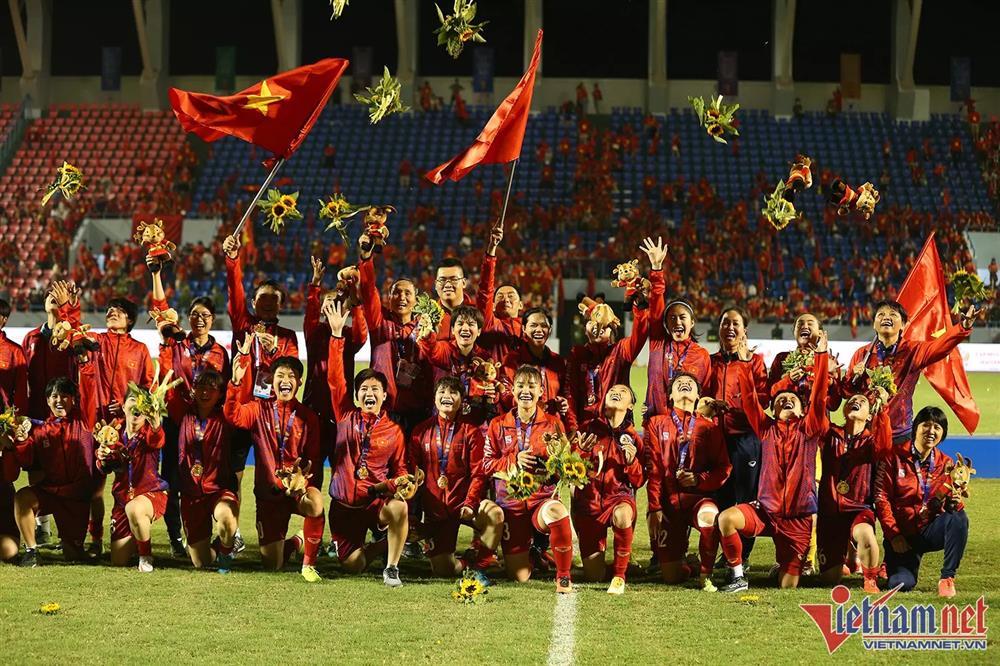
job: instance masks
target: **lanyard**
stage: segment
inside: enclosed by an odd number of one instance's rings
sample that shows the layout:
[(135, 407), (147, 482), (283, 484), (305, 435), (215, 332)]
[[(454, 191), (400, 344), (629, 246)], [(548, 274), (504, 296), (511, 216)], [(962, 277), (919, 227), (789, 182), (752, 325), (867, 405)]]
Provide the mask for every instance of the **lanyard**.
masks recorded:
[[(449, 460), (452, 443), (457, 430), (457, 425), (453, 423), (449, 425), (447, 438), (443, 440), (443, 435), (440, 423), (435, 425), (435, 442), (438, 453), (438, 458), (439, 476), (445, 476)], [(429, 443), (425, 443), (425, 453), (429, 454)]]
[(667, 374), (667, 383), (669, 383), (679, 371), (683, 368), (683, 364), (691, 348), (690, 343), (685, 349), (683, 353), (679, 357), (676, 366), (673, 363), (674, 352), (673, 351), (673, 340), (664, 347), (664, 355)]
[(597, 402), (597, 384), (599, 379), (600, 365), (596, 365), (592, 368), (587, 367), (588, 393), (588, 404), (593, 405)]
[(915, 447), (911, 447), (914, 461), (915, 471), (921, 491), (922, 505), (926, 507), (929, 499), (934, 472), (934, 463), (935, 453), (933, 449), (928, 457), (928, 469), (926, 478), (923, 473), (923, 464), (916, 451)]
[(184, 349), (190, 360), (192, 367), (192, 382), (197, 380), (206, 367), (207, 363), (206, 358), (208, 354), (212, 349), (214, 345), (214, 341), (210, 336), (205, 345), (201, 347), (197, 346), (190, 340), (186, 342)]
[(411, 342), (410, 349), (414, 349), (417, 333), (417, 329), (414, 324), (411, 328), (410, 333), (404, 336), (398, 336), (394, 339), (397, 355), (397, 360), (409, 360), (410, 354), (407, 354), (407, 341)]
[(677, 415), (675, 411), (671, 410), (670, 414), (677, 430), (678, 442), (678, 469), (682, 469), (686, 463), (689, 449), (697, 419), (693, 414), (690, 419), (690, 425), (685, 432), (685, 424)]
[(296, 412), (292, 410), (285, 423), (281, 425), (279, 413), (276, 401), (272, 406), (275, 433), (279, 443), (280, 463), (284, 456), (286, 445), (290, 435)]
[(127, 475), (130, 499), (134, 491), (134, 476), (133, 455), (137, 448), (139, 441), (139, 437), (138, 432), (131, 440), (126, 432), (128, 428), (123, 428), (122, 435), (125, 450), (127, 454)]
[(899, 344), (899, 341), (888, 347), (883, 344), (881, 340), (877, 340), (875, 344), (875, 349), (878, 360), (880, 364), (888, 357), (894, 356)]
[(518, 443), (518, 451), (525, 451), (530, 445), (531, 432), (535, 423), (534, 418), (527, 424), (527, 428), (524, 428), (519, 417), (515, 415), (516, 432)]
[(358, 461), (357, 466), (361, 468), (365, 468), (367, 459), (371, 445), (371, 438), (370, 433), (376, 428), (382, 417), (382, 413), (374, 420), (370, 428), (366, 428), (364, 418), (359, 413), (359, 425), (358, 429), (361, 437), (361, 449)]
[(194, 465), (202, 465), (203, 449), (203, 441), (207, 431), (208, 419), (200, 419), (193, 417), (192, 421), (193, 439), (196, 443), (194, 447)]

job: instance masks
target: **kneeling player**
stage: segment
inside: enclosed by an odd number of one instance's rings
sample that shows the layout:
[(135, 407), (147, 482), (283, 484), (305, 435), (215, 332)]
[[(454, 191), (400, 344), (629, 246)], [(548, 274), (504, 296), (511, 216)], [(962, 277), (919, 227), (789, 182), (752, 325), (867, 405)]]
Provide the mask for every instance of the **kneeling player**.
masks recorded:
[(658, 525), (656, 541), (663, 580), (667, 583), (681, 583), (691, 575), (683, 561), (688, 545), (688, 534), (691, 526), (699, 531), (700, 583), (704, 590), (715, 591), (710, 580), (718, 545), (715, 523), (719, 510), (713, 495), (727, 480), (732, 468), (720, 428), (713, 421), (695, 412), (701, 389), (694, 375), (684, 372), (674, 376), (669, 388), (670, 412), (649, 419), (646, 431), (646, 450), (649, 477), (647, 490), (652, 523)]
[[(314, 567), (325, 524), (322, 494), (311, 482), (309, 471), (313, 463), (322, 464), (317, 455), (319, 448), (319, 424), (315, 413), (296, 399), (303, 371), (302, 363), (296, 358), (287, 356), (277, 358), (270, 367), (275, 400), (252, 399), (250, 382), (244, 380), (249, 363), (249, 354), (254, 335), (248, 334), (232, 365), (232, 386), (228, 393), (224, 408), (225, 417), (235, 427), (250, 430), (255, 449), (255, 480), (254, 489), (260, 550), (265, 569), (279, 571), (292, 554), (303, 548), (302, 575), (308, 583), (322, 580)], [(298, 536), (285, 539), (291, 514), (304, 516), (304, 541)]]
[[(194, 567), (200, 568), (216, 562), (219, 572), (226, 573), (230, 567), (239, 513), (239, 501), (236, 491), (236, 479), (230, 464), (230, 448), (232, 429), (220, 407), (225, 384), (223, 376), (213, 369), (206, 369), (194, 378), (190, 398), (183, 386), (168, 392), (169, 415), (178, 428), (178, 481), (180, 496), (180, 509), (187, 540), (187, 549)], [(172, 355), (169, 349), (161, 346), (162, 372), (172, 370)], [(218, 526), (219, 537), (214, 549), (210, 542), (214, 521)]]
[(780, 568), (779, 583), (782, 588), (797, 588), (805, 558), (808, 553), (812, 530), (812, 514), (816, 512), (815, 467), (819, 440), (829, 427), (826, 408), (828, 383), (827, 338), (825, 331), (819, 331), (815, 358), (815, 376), (809, 400), (808, 411), (804, 417), (800, 399), (792, 391), (781, 391), (773, 399), (772, 408), (776, 418), (767, 417), (757, 400), (753, 385), (748, 376), (741, 375), (739, 386), (743, 409), (753, 431), (762, 442), (761, 470), (757, 501), (735, 505), (719, 515), (718, 523), (723, 551), (731, 570), (731, 582), (721, 589), (726, 592), (744, 591), (749, 587), (743, 571), (741, 534), (747, 536), (769, 536), (774, 539), (777, 559)]
[[(426, 480), (414, 503), (423, 512), (424, 520), (420, 531), (426, 540), (432, 572), (440, 576), (453, 576), (468, 567), (481, 571), (486, 568), (499, 544), (503, 522), (503, 512), (494, 502), (483, 498), (486, 484), (482, 466), (483, 438), (480, 428), (461, 417), (464, 396), (461, 381), (455, 376), (445, 376), (437, 381), (435, 387), (435, 404), (437, 415), (417, 425), (410, 439), (409, 459), (415, 470), (421, 470)], [(470, 524), (481, 535), (471, 562), (456, 560), (455, 551), (460, 523)]]
[(41, 472), (38, 482), (20, 489), (15, 496), (15, 513), (26, 551), (21, 565), (32, 567), (37, 565), (35, 528), (37, 515), (53, 515), (58, 527), (63, 553), (67, 561), (85, 559), (84, 545), (93, 493), (103, 477), (98, 475), (95, 464), (94, 440), (91, 433), (96, 415), (96, 386), (93, 363), (82, 363), (79, 369), (83, 392), (66, 376), (50, 380), (45, 392), (50, 415), (45, 422), (33, 428), (17, 446), (17, 458), (21, 466)]
[[(568, 510), (554, 495), (554, 485), (542, 486), (524, 501), (508, 497), (506, 480), (494, 477), (495, 497), (504, 514), (505, 525), (501, 542), (508, 576), (519, 582), (527, 581), (531, 574), (529, 550), (535, 530), (549, 535), (556, 566), (556, 590), (560, 593), (572, 592), (570, 572), (572, 564), (572, 535)], [(484, 448), (484, 470), (486, 474), (509, 473), (519, 470), (544, 476), (547, 451), (543, 436), (548, 433), (558, 433), (561, 429), (559, 417), (545, 413), (538, 405), (542, 392), (542, 378), (537, 368), (525, 365), (518, 368), (513, 377), (513, 395), (517, 406), (511, 411), (491, 420)]]
[(876, 401), (861, 393), (850, 396), (843, 408), (845, 422), (843, 426), (832, 425), (822, 440), (822, 474), (819, 490), (819, 507), (817, 525), (817, 550), (822, 582), (835, 585), (841, 581), (851, 542), (855, 544), (857, 555), (861, 562), (864, 592), (879, 593), (877, 584), (879, 549), (875, 534), (874, 495), (873, 483), (876, 464), (892, 451), (892, 428), (887, 409), (879, 409), (888, 398), (883, 389), (881, 399)]
[(629, 418), (635, 401), (634, 394), (626, 384), (614, 384), (605, 395), (603, 414), (586, 425), (586, 429), (575, 442), (583, 457), (589, 459), (596, 474), (589, 484), (574, 493), (572, 499), (572, 519), (578, 535), (585, 578), (589, 581), (605, 580), (606, 569), (607, 529), (612, 529), (614, 540), (613, 576), (608, 590), (608, 594), (623, 594), (625, 589), (625, 577), (630, 558), (637, 512), (635, 498), (636, 491), (644, 482), (644, 473), (640, 462), (642, 443)]
[(331, 479), (329, 491), (331, 497), (330, 528), (342, 567), (349, 573), (362, 573), (371, 559), (365, 549), (365, 538), (369, 530), (388, 530), (386, 541), (374, 543), (373, 548), (387, 548), (383, 582), (390, 587), (401, 587), (398, 565), (408, 532), (408, 511), (406, 501), (393, 497), (402, 486), (415, 483), (414, 477), (408, 474), (405, 465), (405, 440), (402, 430), (383, 409), (388, 393), (388, 381), (382, 373), (369, 368), (358, 373), (354, 380), (354, 394), (361, 407), (356, 409), (344, 375), (343, 359), (345, 314), (340, 303), (333, 303), (323, 310), (332, 333), (329, 345), (328, 379), (337, 435), (331, 459)]

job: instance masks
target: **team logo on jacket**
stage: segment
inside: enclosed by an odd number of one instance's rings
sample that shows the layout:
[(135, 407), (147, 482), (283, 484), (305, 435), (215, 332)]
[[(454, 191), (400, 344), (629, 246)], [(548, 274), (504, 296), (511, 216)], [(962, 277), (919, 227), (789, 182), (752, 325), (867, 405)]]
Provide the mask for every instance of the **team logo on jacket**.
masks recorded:
[(620, 444), (624, 446), (632, 445), (634, 440), (630, 435), (626, 434), (622, 434), (619, 440)]

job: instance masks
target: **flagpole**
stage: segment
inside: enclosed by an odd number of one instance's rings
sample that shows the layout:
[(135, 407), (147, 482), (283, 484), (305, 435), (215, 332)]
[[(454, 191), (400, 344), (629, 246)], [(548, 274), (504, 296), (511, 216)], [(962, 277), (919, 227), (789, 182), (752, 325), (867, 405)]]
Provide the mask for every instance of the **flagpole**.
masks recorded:
[(276, 161), (274, 165), (263, 183), (248, 206), (240, 221), (232, 233), (232, 236), (237, 237), (257, 203), (259, 201), (279, 170), (285, 162), (285, 158), (283, 157)]
[(502, 228), (504, 224), (513, 182), (516, 167), (519, 161), (519, 158), (515, 158), (511, 163), (511, 167), (504, 200), (500, 217), (497, 225)]

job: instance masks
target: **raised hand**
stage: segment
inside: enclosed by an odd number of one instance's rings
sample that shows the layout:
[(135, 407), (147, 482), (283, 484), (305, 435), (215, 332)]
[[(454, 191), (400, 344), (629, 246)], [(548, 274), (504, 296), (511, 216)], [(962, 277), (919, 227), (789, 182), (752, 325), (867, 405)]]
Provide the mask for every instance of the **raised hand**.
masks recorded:
[(53, 282), (50, 286), (50, 292), (58, 307), (66, 305), (70, 299), (69, 283), (60, 280)]
[(249, 364), (243, 361), (243, 357), (249, 357), (252, 338), (251, 333), (244, 336), (243, 344), (236, 342), (236, 354), (232, 363), (232, 382), (235, 386), (240, 384), (246, 373)]
[(321, 311), (325, 315), (333, 336), (338, 338), (343, 336), (343, 330), (345, 326), (347, 317), (344, 311), (343, 304), (339, 301), (328, 301)]
[(961, 321), (962, 326), (968, 330), (971, 330), (975, 322), (983, 312), (983, 308), (976, 308), (975, 305), (970, 305), (966, 312), (962, 314)]
[(819, 330), (814, 336), (814, 347), (817, 352), (826, 352), (829, 350), (828, 339), (828, 333), (824, 330)]
[(653, 270), (660, 270), (666, 257), (668, 252), (668, 247), (662, 242), (662, 237), (657, 237), (655, 244), (651, 237), (647, 237), (640, 245), (640, 250), (644, 252), (648, 257)]
[(504, 230), (503, 225), (499, 219), (492, 227), (486, 253), (491, 256), (495, 256), (496, 251), (502, 242), (504, 235)]
[(316, 257), (311, 257), (311, 262), (313, 273), (312, 284), (316, 286), (320, 286), (326, 270), (326, 267), (320, 259)]
[(359, 236), (358, 245), (359, 256), (362, 260), (366, 260), (370, 258), (374, 248), (374, 244), (368, 234), (364, 233)]
[(240, 240), (235, 235), (228, 235), (223, 242), (223, 250), (230, 259), (236, 259), (239, 253), (241, 246)]

